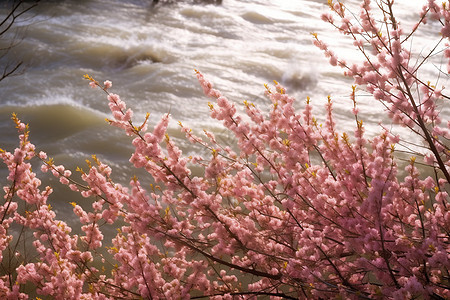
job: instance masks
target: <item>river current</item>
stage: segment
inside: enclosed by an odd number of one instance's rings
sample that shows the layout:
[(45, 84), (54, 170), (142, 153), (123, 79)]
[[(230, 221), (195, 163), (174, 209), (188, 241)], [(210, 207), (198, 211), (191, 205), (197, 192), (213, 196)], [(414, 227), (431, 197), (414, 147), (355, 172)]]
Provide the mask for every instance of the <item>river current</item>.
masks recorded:
[[(288, 93), (298, 98), (297, 108), (301, 109), (307, 96), (311, 97), (320, 120), (323, 105), (330, 94), (335, 104), (335, 114), (340, 129), (353, 131), (354, 125), (349, 97), (352, 81), (343, 77), (339, 68), (330, 66), (319, 49), (313, 46), (311, 32), (316, 32), (338, 55), (351, 59), (355, 56), (352, 44), (319, 18), (329, 9), (325, 0), (280, 0), (262, 1), (223, 0), (220, 5), (173, 1), (169, 4), (159, 3), (153, 6), (149, 0), (70, 0), (66, 1), (41, 1), (38, 6), (23, 16), (2, 39), (13, 38), (16, 34), (21, 40), (0, 62), (4, 65), (8, 60), (21, 59), (24, 67), (21, 73), (0, 82), (0, 147), (11, 150), (18, 142), (9, 113), (16, 112), (23, 121), (30, 124), (32, 142), (60, 163), (72, 168), (83, 166), (84, 160), (94, 154), (114, 168), (113, 176), (117, 181), (126, 183), (134, 171), (126, 164), (133, 148), (123, 133), (108, 126), (104, 119), (110, 116), (104, 92), (90, 89), (82, 74), (89, 74), (99, 81), (110, 80), (114, 83), (111, 91), (120, 95), (134, 111), (138, 124), (149, 111), (152, 125), (164, 114), (170, 112), (172, 120), (169, 134), (175, 138), (186, 152), (195, 152), (191, 145), (184, 142), (177, 126), (179, 120), (200, 134), (204, 128), (213, 131), (226, 143), (227, 137), (221, 125), (209, 118), (208, 99), (204, 96), (195, 76), (194, 69), (198, 69), (226, 96), (239, 106), (244, 99), (262, 107), (270, 105), (264, 94), (264, 84), (277, 80), (286, 86)], [(369, 135), (380, 131), (379, 122), (388, 120), (380, 106), (375, 104), (360, 88), (358, 92), (358, 100)], [(405, 1), (395, 5), (397, 14), (407, 29), (411, 28), (420, 15), (421, 1)], [(440, 38), (431, 24), (420, 32), (414, 41), (417, 52), (424, 51)], [(67, 191), (56, 188), (56, 209), (71, 213)], [(435, 80), (442, 62), (436, 61), (425, 67), (425, 77)], [(8, 11), (8, 2), (1, 2), (0, 13), (2, 20)], [(1, 184), (5, 184), (7, 170), (0, 166)], [(345, 2), (356, 9), (360, 1), (353, 0)]]

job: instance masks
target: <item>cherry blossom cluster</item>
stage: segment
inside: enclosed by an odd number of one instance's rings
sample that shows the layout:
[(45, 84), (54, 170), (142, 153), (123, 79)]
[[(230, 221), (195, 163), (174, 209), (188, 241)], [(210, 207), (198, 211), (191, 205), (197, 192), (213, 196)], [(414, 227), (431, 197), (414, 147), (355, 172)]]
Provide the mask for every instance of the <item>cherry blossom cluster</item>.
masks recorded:
[[(355, 124), (345, 132), (339, 131), (333, 113), (333, 99), (328, 97), (323, 118), (315, 117), (310, 97), (299, 110), (296, 101), (281, 84), (266, 85), (264, 90), (270, 105), (263, 109), (245, 100), (240, 110), (196, 69), (196, 75), (203, 91), (212, 101), (208, 103), (211, 118), (221, 122), (229, 133), (230, 145), (224, 146), (207, 130), (202, 137), (179, 121), (180, 129), (191, 143), (206, 150), (194, 156), (186, 155), (168, 133), (170, 115), (166, 114), (150, 129), (148, 113), (140, 126), (133, 124), (133, 112), (119, 96), (109, 92), (113, 85), (109, 80), (101, 84), (89, 75), (84, 75), (91, 87), (105, 91), (112, 117), (106, 121), (133, 138), (134, 151), (128, 161), (147, 176), (132, 177), (128, 185), (115, 182), (112, 168), (93, 155), (86, 163), (87, 167), (72, 172), (37, 150), (31, 142), (28, 127), (13, 114), (13, 120), (19, 133), (19, 145), (12, 153), (1, 149), (0, 156), (9, 172), (0, 211), (0, 261), (2, 268), (0, 279), (0, 298), (21, 299), (44, 297), (64, 299), (253, 299), (260, 297), (275, 299), (374, 299), (450, 298), (449, 267), (450, 198), (448, 194), (449, 176), (448, 125), (443, 126), (437, 103), (446, 99), (442, 92), (419, 78), (417, 68), (410, 64), (411, 54), (402, 44), (411, 36), (404, 34), (394, 16), (392, 3), (388, 0), (378, 2), (384, 22), (375, 17), (370, 2), (364, 0), (357, 20), (349, 19), (345, 4), (329, 1), (333, 15), (327, 14), (323, 18), (354, 39), (356, 48), (364, 55), (365, 61), (351, 66), (342, 60), (315, 34), (314, 42), (330, 59), (330, 63), (341, 67), (379, 101), (385, 104), (393, 120), (412, 130), (427, 147), (428, 153), (411, 156), (405, 164), (401, 159), (404, 155), (398, 149), (400, 137), (383, 127), (377, 135), (368, 137), (358, 107), (356, 86), (352, 87), (349, 100)], [(32, 168), (32, 159), (40, 166), (40, 171), (56, 178), (67, 187), (67, 204), (72, 206), (80, 227), (79, 234), (61, 219), (47, 202), (52, 192), (52, 187), (41, 188), (41, 182)], [(447, 39), (448, 6), (429, 1), (415, 30), (429, 18), (442, 22), (442, 36)], [(71, 193), (79, 194), (90, 201), (90, 206), (69, 201)], [(115, 227), (117, 233), (109, 239), (107, 229)], [(337, 25), (335, 14), (342, 24)]]
[[(428, 1), (422, 10), (420, 20), (411, 31), (405, 33), (400, 22), (396, 20), (394, 0), (378, 1), (363, 0), (358, 18), (353, 18), (353, 13), (347, 10), (345, 5), (338, 1), (334, 2), (330, 0), (329, 5), (332, 13), (323, 14), (322, 19), (331, 24), (343, 34), (349, 36), (363, 57), (363, 63), (350, 63), (338, 58), (314, 32), (314, 42), (330, 59), (331, 65), (338, 65), (345, 69), (344, 74), (354, 78), (356, 84), (365, 86), (366, 91), (373, 95), (375, 99), (385, 105), (393, 121), (409, 128), (428, 144), (427, 153), (421, 153), (426, 155), (428, 163), (434, 165), (444, 173), (446, 180), (450, 180), (448, 160), (450, 153), (446, 141), (450, 136), (450, 120), (443, 123), (439, 112), (441, 103), (449, 99), (443, 92), (443, 87), (439, 88), (431, 84), (431, 78), (420, 78), (419, 73), (420, 67), (432, 56), (440, 45), (445, 42), (447, 47), (444, 51), (444, 57), (449, 62), (450, 53), (448, 47), (450, 20), (449, 4), (445, 2), (438, 4), (433, 0)], [(420, 26), (426, 24), (428, 19), (439, 22), (442, 28), (440, 32), (442, 38), (433, 46), (429, 53), (421, 54), (416, 57), (410, 52), (412, 38)], [(339, 18), (337, 22), (333, 14)], [(378, 8), (375, 12), (373, 7)], [(450, 72), (449, 67), (446, 73)]]

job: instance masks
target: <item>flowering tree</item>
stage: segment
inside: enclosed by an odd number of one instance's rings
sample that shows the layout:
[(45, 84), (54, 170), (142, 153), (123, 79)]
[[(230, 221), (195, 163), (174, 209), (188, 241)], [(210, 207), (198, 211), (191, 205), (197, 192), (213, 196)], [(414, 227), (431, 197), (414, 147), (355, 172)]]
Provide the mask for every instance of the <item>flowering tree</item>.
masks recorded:
[[(432, 0), (424, 7), (419, 24), (406, 35), (396, 20), (390, 0), (376, 2), (383, 17), (381, 22), (373, 17), (369, 1), (364, 1), (358, 19), (348, 19), (344, 4), (330, 2), (330, 8), (339, 21), (327, 14), (322, 17), (355, 41), (355, 45), (365, 58), (364, 63), (351, 65), (340, 59), (314, 34), (315, 44), (324, 51), (331, 64), (340, 66), (380, 102), (384, 104), (394, 122), (404, 125), (425, 143), (427, 151), (411, 158), (404, 171), (399, 168), (396, 146), (400, 139), (386, 129), (370, 139), (365, 137), (363, 123), (359, 115), (354, 86), (350, 98), (356, 125), (350, 134), (338, 132), (333, 118), (331, 97), (326, 106), (326, 116), (323, 125), (314, 117), (309, 99), (300, 113), (294, 107), (294, 100), (281, 85), (266, 86), (266, 95), (272, 101), (268, 111), (264, 112), (251, 103), (244, 101), (245, 116), (238, 114), (236, 107), (196, 70), (197, 77), (206, 95), (215, 100), (209, 104), (212, 118), (221, 121), (235, 139), (237, 146), (233, 148), (219, 144), (212, 133), (205, 131), (202, 139), (180, 122), (180, 127), (190, 142), (203, 146), (210, 154), (203, 156), (185, 156), (166, 132), (170, 115), (165, 116), (149, 131), (148, 115), (140, 126), (132, 122), (133, 113), (118, 96), (110, 92), (111, 82), (100, 83), (87, 74), (91, 87), (100, 87), (107, 95), (113, 118), (106, 120), (132, 137), (135, 150), (130, 159), (135, 168), (144, 168), (154, 182), (149, 189), (145, 189), (138, 178), (133, 178), (128, 188), (112, 181), (111, 168), (93, 156), (87, 170), (77, 169), (81, 176), (80, 183), (73, 178), (72, 173), (37, 150), (29, 140), (28, 126), (13, 115), (21, 143), (13, 152), (2, 151), (1, 156), (10, 173), (0, 214), (0, 245), (2, 265), (0, 291), (1, 298), (26, 299), (30, 293), (62, 299), (197, 299), (204, 298), (223, 299), (269, 297), (276, 299), (321, 298), (415, 298), (419, 296), (436, 299), (449, 298), (449, 241), (450, 223), (448, 185), (450, 122), (442, 125), (437, 104), (448, 102), (448, 97), (417, 75), (422, 62), (411, 64), (411, 54), (403, 45), (428, 18), (442, 23), (442, 40), (450, 36), (450, 13), (446, 4), (438, 5)], [(42, 161), (42, 171), (50, 172), (71, 189), (92, 200), (92, 207), (88, 209), (73, 203), (75, 213), (82, 225), (82, 234), (74, 235), (66, 223), (58, 219), (47, 202), (52, 190), (49, 186), (43, 189), (29, 162), (36, 157)], [(104, 224), (121, 224), (112, 242), (105, 241), (101, 229)], [(19, 250), (17, 240), (26, 236), (32, 249)], [(433, 177), (421, 176), (420, 170), (433, 169)], [(10, 233), (13, 227), (21, 233), (19, 239)], [(202, 174), (192, 173), (194, 167), (201, 168)], [(105, 243), (109, 253), (102, 253)], [(450, 58), (450, 49), (443, 56)]]

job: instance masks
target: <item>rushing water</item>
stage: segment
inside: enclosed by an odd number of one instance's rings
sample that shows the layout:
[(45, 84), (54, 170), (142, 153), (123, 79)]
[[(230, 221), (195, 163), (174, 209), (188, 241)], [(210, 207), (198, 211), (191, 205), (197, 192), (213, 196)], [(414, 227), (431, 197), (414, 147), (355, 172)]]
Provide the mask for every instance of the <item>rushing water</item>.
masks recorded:
[[(350, 103), (348, 97), (351, 90), (351, 81), (342, 77), (340, 69), (331, 67), (318, 49), (312, 45), (311, 32), (316, 32), (341, 55), (353, 58), (352, 46), (327, 24), (320, 20), (320, 15), (328, 10), (325, 0), (271, 0), (224, 0), (221, 5), (208, 5), (174, 1), (170, 4), (153, 6), (149, 0), (89, 0), (57, 1), (43, 1), (16, 24), (24, 38), (1, 62), (17, 57), (23, 60), (26, 67), (23, 73), (0, 82), (0, 146), (10, 150), (16, 142), (15, 132), (9, 114), (14, 111), (31, 126), (31, 140), (58, 162), (71, 167), (83, 165), (84, 159), (94, 153), (113, 166), (115, 178), (119, 181), (125, 181), (132, 175), (126, 164), (132, 150), (128, 139), (121, 133), (109, 127), (103, 120), (109, 115), (105, 94), (98, 90), (91, 90), (81, 75), (88, 73), (101, 82), (109, 78), (113, 83), (112, 91), (119, 94), (134, 111), (137, 119), (142, 120), (146, 112), (151, 112), (150, 123), (155, 123), (163, 113), (170, 112), (172, 116), (171, 135), (181, 137), (177, 130), (176, 120), (181, 121), (200, 133), (204, 127), (221, 134), (221, 126), (208, 118), (207, 98), (203, 94), (193, 71), (198, 68), (227, 96), (238, 104), (247, 99), (259, 105), (268, 105), (263, 84), (276, 80), (284, 84), (289, 92), (297, 98), (299, 110), (308, 96), (320, 107), (330, 94), (335, 102), (336, 117), (341, 128), (353, 128), (354, 120), (350, 116)], [(361, 106), (369, 133), (379, 131), (378, 122), (387, 118), (360, 90)], [(406, 28), (410, 28), (418, 17), (421, 5), (417, 2), (404, 0), (396, 8)], [(431, 26), (415, 39), (420, 51), (439, 39)], [(63, 198), (64, 192), (56, 190), (57, 196), (63, 197), (61, 209), (70, 211), (69, 199)], [(2, 4), (1, 17), (7, 13), (6, 4)], [(428, 69), (432, 72), (441, 63), (438, 61)], [(3, 185), (6, 171), (2, 165), (1, 171)], [(346, 3), (356, 6), (360, 1), (354, 0)], [(190, 147), (185, 151), (196, 151)]]

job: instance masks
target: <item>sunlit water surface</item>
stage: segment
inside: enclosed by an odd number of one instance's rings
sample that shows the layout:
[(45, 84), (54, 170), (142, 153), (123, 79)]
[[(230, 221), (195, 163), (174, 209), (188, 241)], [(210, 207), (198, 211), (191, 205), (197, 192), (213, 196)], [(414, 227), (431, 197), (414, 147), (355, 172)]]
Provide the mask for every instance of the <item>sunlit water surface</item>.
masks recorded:
[[(108, 126), (104, 119), (110, 115), (105, 94), (99, 90), (90, 89), (82, 76), (87, 73), (101, 82), (109, 78), (113, 83), (112, 92), (119, 94), (135, 112), (137, 122), (142, 121), (147, 111), (151, 114), (149, 123), (154, 124), (163, 114), (170, 112), (172, 120), (169, 134), (178, 141), (185, 152), (201, 151), (183, 140), (175, 121), (180, 121), (201, 135), (202, 129), (214, 131), (224, 143), (230, 142), (221, 125), (209, 118), (208, 100), (204, 95), (195, 77), (194, 68), (203, 72), (223, 94), (240, 106), (244, 99), (266, 108), (271, 103), (264, 95), (264, 84), (277, 80), (286, 86), (288, 92), (298, 99), (297, 107), (300, 111), (308, 95), (312, 98), (319, 119), (323, 119), (322, 108), (329, 94), (335, 103), (336, 119), (341, 130), (353, 131), (354, 125), (349, 97), (352, 81), (343, 77), (339, 68), (329, 66), (322, 54), (312, 43), (311, 32), (315, 32), (340, 55), (349, 60), (358, 59), (349, 41), (342, 37), (329, 25), (320, 20), (320, 15), (329, 10), (325, 1), (257, 1), (224, 0), (222, 5), (205, 5), (180, 2), (173, 4), (151, 6), (151, 1), (137, 0), (76, 0), (70, 1), (43, 1), (18, 24), (23, 40), (1, 62), (20, 57), (26, 67), (21, 75), (8, 78), (0, 83), (0, 147), (11, 150), (17, 140), (9, 114), (14, 111), (31, 126), (31, 141), (59, 162), (73, 168), (84, 165), (84, 160), (94, 154), (114, 167), (113, 179), (125, 183), (136, 172), (126, 163), (133, 149), (124, 134)], [(359, 88), (358, 99), (368, 134), (380, 132), (379, 122), (388, 120), (384, 111)], [(396, 4), (396, 11), (407, 31), (419, 17), (420, 1), (405, 1)], [(435, 26), (430, 24), (413, 39), (415, 53), (424, 53), (440, 39)], [(73, 218), (70, 202), (75, 196), (55, 185), (55, 195), (51, 201), (63, 220)], [(424, 68), (423, 76), (434, 83), (443, 62), (436, 60)], [(0, 174), (4, 185), (7, 172), (2, 165)], [(357, 7), (358, 0), (346, 1), (351, 7)], [(3, 17), (7, 11), (3, 3), (0, 12)], [(446, 84), (443, 75), (437, 84)]]

